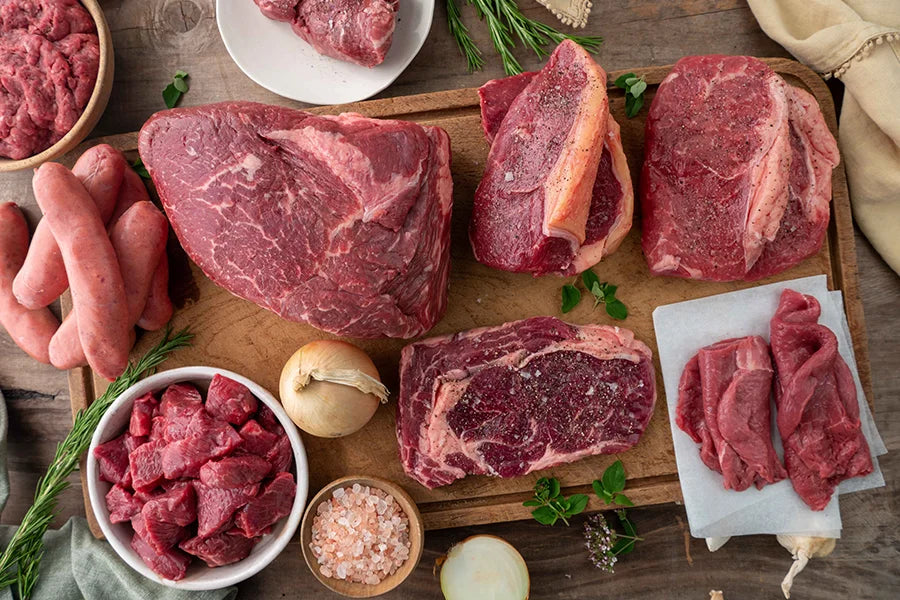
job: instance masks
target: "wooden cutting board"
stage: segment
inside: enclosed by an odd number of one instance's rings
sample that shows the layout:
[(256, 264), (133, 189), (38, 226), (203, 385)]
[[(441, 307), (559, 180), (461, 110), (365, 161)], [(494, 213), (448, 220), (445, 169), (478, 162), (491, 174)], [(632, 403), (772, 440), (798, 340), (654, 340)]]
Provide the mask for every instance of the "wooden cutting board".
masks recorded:
[[(622, 458), (629, 478), (627, 495), (640, 506), (681, 500), (681, 496), (661, 377), (657, 376), (657, 409), (640, 443), (621, 456), (596, 456), (516, 479), (473, 477), (430, 491), (405, 475), (398, 458), (394, 413), (396, 394), (362, 431), (341, 439), (322, 439), (303, 435), (309, 459), (311, 495), (334, 479), (348, 475), (376, 474), (400, 483), (417, 502), (428, 530), (527, 518), (530, 511), (522, 506), (540, 475), (552, 475), (560, 479), (566, 493), (589, 493), (589, 510), (604, 508), (589, 487), (616, 458)], [(428, 335), (438, 335), (540, 315), (560, 316), (560, 287), (569, 280), (550, 276), (539, 278), (489, 269), (474, 260), (467, 235), (472, 199), (481, 176), (488, 150), (481, 128), (476, 88), (313, 109), (317, 113), (357, 112), (371, 117), (396, 118), (444, 127), (452, 139), (454, 191), (449, 302), (448, 312)], [(297, 348), (311, 340), (335, 337), (305, 325), (289, 322), (212, 284), (188, 259), (173, 236), (168, 247), (172, 268), (171, 295), (178, 308), (172, 324), (177, 329), (189, 325), (195, 334), (194, 345), (173, 355), (163, 366), (209, 365), (233, 370), (276, 392), (282, 365)], [(577, 323), (621, 324), (631, 329), (656, 352), (656, 344), (651, 315), (656, 306), (751, 287), (755, 283), (714, 283), (651, 276), (640, 250), (640, 224), (639, 220), (617, 252), (594, 268), (599, 277), (619, 286), (618, 296), (631, 310), (625, 323), (615, 323), (601, 310), (592, 310), (592, 302), (584, 301), (564, 319)], [(842, 164), (833, 173), (832, 219), (823, 251), (792, 269), (759, 284), (826, 273), (831, 287), (843, 291), (862, 381), (871, 400), (869, 369), (861, 302), (858, 293), (855, 249), (845, 173)], [(799, 63), (784, 59), (764, 59), (792, 85), (809, 89), (817, 98), (833, 134), (837, 134), (834, 106), (829, 90), (817, 75)], [(621, 126), (623, 143), (635, 183), (641, 168), (645, 109), (634, 119), (625, 118), (623, 90), (610, 86), (610, 108)], [(352, 340), (371, 355), (390, 391), (397, 392), (399, 354), (405, 340)], [(105, 389), (107, 383), (86, 368), (71, 370), (69, 377), (73, 411), (82, 408)], [(65, 158), (69, 164), (89, 145), (106, 142), (136, 158), (136, 132), (92, 141)], [(670, 66), (632, 69), (648, 80), (647, 105)], [(160, 337), (157, 333), (142, 335), (133, 353), (139, 356)], [(100, 534), (88, 502), (87, 515), (95, 534)], [(611, 81), (625, 71), (609, 73)]]

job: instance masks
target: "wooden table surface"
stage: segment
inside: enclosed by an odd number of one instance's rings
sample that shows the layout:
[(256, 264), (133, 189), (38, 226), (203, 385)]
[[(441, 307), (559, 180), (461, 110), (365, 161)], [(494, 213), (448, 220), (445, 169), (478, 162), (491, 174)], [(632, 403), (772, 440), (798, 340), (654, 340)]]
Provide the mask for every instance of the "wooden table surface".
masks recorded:
[[(453, 543), (478, 532), (503, 536), (520, 550), (530, 567), (533, 599), (659, 598), (703, 600), (711, 589), (723, 589), (727, 600), (780, 597), (779, 584), (791, 561), (772, 535), (736, 539), (713, 555), (708, 552), (703, 541), (689, 538), (683, 506), (667, 505), (630, 511), (644, 542), (618, 564), (614, 576), (593, 568), (586, 557), (581, 530), (583, 517), (575, 519), (571, 527), (544, 527), (533, 521), (429, 532), (423, 559), (413, 576), (385, 599), (441, 599), (438, 581), (432, 573), (433, 562)], [(877, 424), (891, 453), (881, 459), (888, 487), (843, 497), (841, 505), (845, 533), (831, 557), (813, 562), (796, 582), (794, 598), (839, 599), (895, 598), (900, 585), (900, 356), (895, 341), (900, 328), (900, 281), (857, 232), (861, 290), (868, 327)], [(184, 105), (239, 99), (290, 104), (253, 83), (231, 61), (216, 30), (214, 0), (108, 0), (103, 2), (115, 43), (116, 80), (108, 108), (95, 133), (105, 135), (137, 130), (152, 113), (163, 108), (160, 92), (178, 68), (190, 72), (191, 91), (184, 97)], [(606, 40), (596, 59), (608, 70), (672, 63), (684, 55), (711, 53), (788, 56), (785, 50), (764, 35), (743, 0), (595, 0), (587, 33), (603, 35)], [(18, 523), (31, 501), (34, 487), (71, 423), (66, 374), (30, 360), (0, 332), (0, 383), (10, 412), (9, 463), (12, 495), (2, 516), (2, 523)], [(484, 30), (469, 6), (463, 9), (464, 18), (490, 61), (485, 71), (469, 75), (446, 28), (445, 0), (437, 0), (434, 24), (425, 46), (404, 74), (381, 97), (475, 86), (503, 74)], [(240, 586), (240, 598), (332, 598), (305, 568), (297, 540), (269, 568)], [(0, 175), (0, 201), (14, 200), (24, 206), (33, 225), (38, 216), (26, 173)], [(77, 474), (61, 502), (57, 527), (71, 516), (85, 514)], [(532, 0), (519, 0), (526, 14), (549, 22), (555, 19)], [(523, 66), (536, 69), (541, 62), (521, 50)]]

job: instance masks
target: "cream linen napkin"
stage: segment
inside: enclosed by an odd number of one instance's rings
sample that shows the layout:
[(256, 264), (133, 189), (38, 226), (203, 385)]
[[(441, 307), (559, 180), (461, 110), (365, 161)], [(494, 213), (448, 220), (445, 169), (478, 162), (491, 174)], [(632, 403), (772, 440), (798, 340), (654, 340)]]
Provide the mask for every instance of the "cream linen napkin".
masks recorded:
[(839, 142), (849, 181), (854, 216), (859, 226), (879, 253), (896, 272), (900, 273), (900, 0), (747, 0), (764, 32), (803, 62), (826, 77), (835, 76), (846, 85), (840, 120)]

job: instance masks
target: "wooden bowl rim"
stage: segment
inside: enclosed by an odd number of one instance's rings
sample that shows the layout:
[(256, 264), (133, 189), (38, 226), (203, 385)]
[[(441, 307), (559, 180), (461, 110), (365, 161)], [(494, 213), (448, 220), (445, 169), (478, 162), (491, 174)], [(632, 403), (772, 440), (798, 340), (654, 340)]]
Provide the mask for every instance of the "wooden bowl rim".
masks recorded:
[(79, 0), (91, 16), (96, 26), (100, 53), (97, 78), (90, 99), (75, 124), (59, 141), (36, 155), (17, 160), (0, 157), (0, 172), (11, 172), (38, 166), (43, 163), (59, 157), (71, 150), (85, 139), (95, 127), (107, 106), (114, 76), (114, 53), (111, 35), (103, 10), (97, 0)]
[[(302, 551), (306, 564), (319, 582), (332, 591), (346, 597), (355, 598), (369, 598), (381, 595), (399, 586), (414, 571), (420, 560), (424, 549), (424, 527), (421, 515), (412, 497), (398, 484), (379, 477), (360, 475), (351, 475), (334, 480), (319, 491), (308, 504), (301, 523), (300, 532)], [(407, 560), (395, 573), (376, 585), (357, 583), (325, 577), (319, 572), (318, 564), (309, 547), (312, 537), (312, 524), (318, 505), (339, 487), (351, 486), (355, 483), (378, 488), (392, 495), (409, 518), (410, 554)]]

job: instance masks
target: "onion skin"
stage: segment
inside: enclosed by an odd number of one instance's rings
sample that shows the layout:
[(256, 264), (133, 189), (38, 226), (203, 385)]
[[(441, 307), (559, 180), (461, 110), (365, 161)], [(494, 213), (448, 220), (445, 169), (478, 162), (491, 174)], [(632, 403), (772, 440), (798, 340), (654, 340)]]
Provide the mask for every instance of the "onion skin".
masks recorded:
[(281, 402), (292, 421), (305, 432), (318, 437), (335, 438), (352, 434), (367, 424), (377, 409), (380, 400), (374, 395), (364, 393), (351, 386), (325, 381), (310, 380), (305, 386), (298, 390), (298, 376), (301, 371), (308, 372), (315, 368), (320, 371), (352, 369), (380, 381), (378, 370), (365, 352), (350, 343), (334, 340), (319, 340), (305, 345), (292, 355), (282, 370), (279, 387)]

